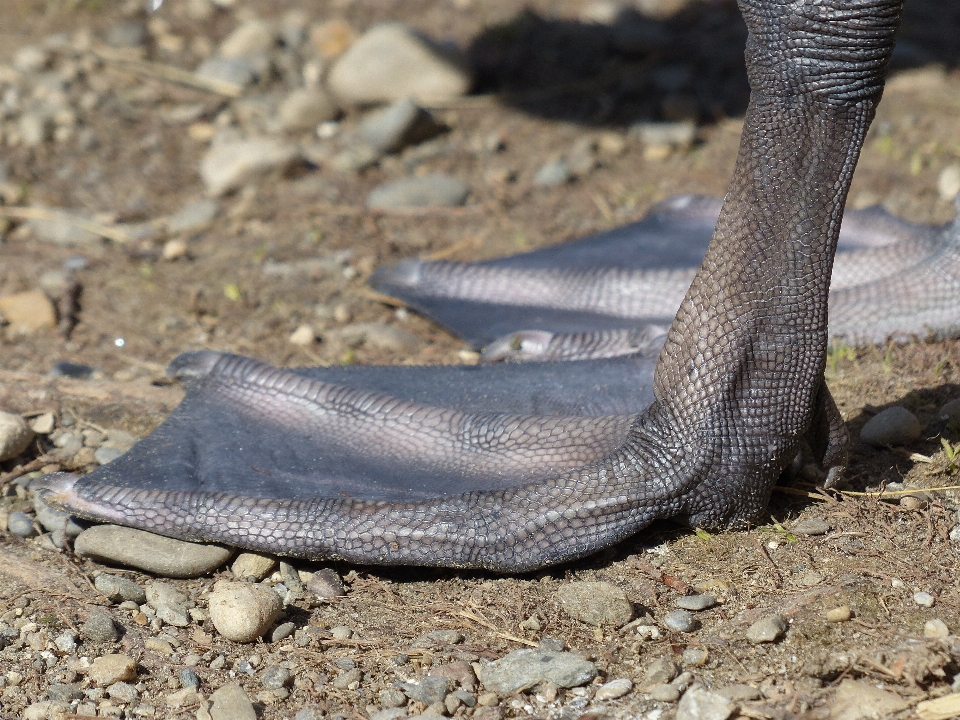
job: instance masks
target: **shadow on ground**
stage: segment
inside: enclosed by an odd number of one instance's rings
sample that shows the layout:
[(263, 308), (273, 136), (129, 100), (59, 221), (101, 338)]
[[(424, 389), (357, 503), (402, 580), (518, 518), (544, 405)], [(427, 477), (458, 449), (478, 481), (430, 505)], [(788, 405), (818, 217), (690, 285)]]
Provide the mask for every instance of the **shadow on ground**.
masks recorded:
[[(645, 120), (693, 120), (705, 124), (744, 113), (749, 93), (743, 57), (746, 29), (735, 2), (725, 0), (691, 3), (669, 17), (651, 18), (633, 10), (621, 10), (611, 23), (595, 23), (545, 17), (525, 9), (508, 21), (488, 28), (471, 42), (468, 54), (478, 78), (477, 92), (501, 94), (505, 102), (535, 116), (590, 125), (618, 127)], [(903, 69), (939, 63), (953, 69), (960, 64), (960, 5), (937, 0), (908, 0), (894, 58), (894, 68)]]

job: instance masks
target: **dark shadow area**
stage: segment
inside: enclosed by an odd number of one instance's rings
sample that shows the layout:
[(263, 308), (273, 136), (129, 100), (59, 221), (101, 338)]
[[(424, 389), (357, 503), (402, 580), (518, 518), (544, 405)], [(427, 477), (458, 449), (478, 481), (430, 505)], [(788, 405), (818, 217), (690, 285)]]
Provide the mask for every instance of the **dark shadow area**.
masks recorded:
[[(610, 25), (543, 17), (529, 10), (522, 11), (509, 22), (486, 29), (469, 47), (468, 54), (478, 79), (477, 93), (498, 93), (506, 103), (531, 114), (551, 119), (600, 126), (625, 126), (638, 121), (689, 120), (705, 123), (744, 114), (749, 92), (743, 58), (746, 29), (734, 0), (709, 0), (688, 5), (669, 18), (655, 19), (624, 8)], [(901, 69), (939, 63), (952, 70), (960, 65), (960, 4), (933, 0), (908, 0), (894, 56), (894, 68)]]

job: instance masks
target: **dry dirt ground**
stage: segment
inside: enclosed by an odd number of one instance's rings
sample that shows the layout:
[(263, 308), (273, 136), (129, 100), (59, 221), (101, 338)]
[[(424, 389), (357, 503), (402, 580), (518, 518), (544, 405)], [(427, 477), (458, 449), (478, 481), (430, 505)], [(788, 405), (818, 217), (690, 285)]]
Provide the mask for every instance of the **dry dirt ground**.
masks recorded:
[[(162, 382), (162, 366), (184, 349), (208, 348), (246, 353), (281, 366), (326, 363), (454, 363), (464, 357), (465, 345), (427, 321), (384, 304), (370, 294), (364, 280), (380, 264), (420, 254), (475, 260), (537, 247), (639, 218), (653, 203), (680, 192), (723, 194), (733, 163), (746, 95), (742, 61), (743, 30), (730, 3), (645, 3), (676, 34), (677, 46), (627, 59), (609, 56), (584, 16), (586, 2), (428, 1), (394, 3), (344, 0), (302, 5), (311, 21), (342, 17), (361, 31), (379, 19), (397, 19), (468, 48), (480, 78), (476, 95), (434, 110), (450, 129), (438, 149), (394, 157), (359, 173), (310, 166), (259, 182), (226, 199), (212, 228), (190, 240), (187, 256), (163, 260), (159, 243), (105, 243), (74, 249), (43, 243), (13, 224), (0, 244), (0, 296), (36, 288), (40, 277), (74, 255), (85, 256), (76, 326), (68, 338), (54, 330), (0, 335), (0, 408), (32, 416), (49, 410), (84, 427), (122, 428), (141, 436), (157, 425), (179, 399), (179, 390)], [(195, 717), (197, 708), (169, 709), (162, 703), (191, 653), (205, 694), (228, 682), (241, 682), (263, 718), (291, 718), (305, 706), (330, 717), (361, 718), (379, 710), (379, 693), (397, 680), (422, 677), (432, 664), (496, 658), (549, 635), (599, 665), (603, 680), (631, 678), (635, 690), (613, 702), (590, 702), (596, 684), (572, 692), (543, 687), (499, 699), (492, 709), (458, 708), (456, 714), (513, 717), (673, 717), (677, 703), (657, 703), (642, 692), (646, 670), (659, 657), (673, 658), (709, 689), (748, 683), (763, 693), (736, 711), (749, 718), (827, 717), (842, 679), (859, 679), (905, 699), (901, 717), (915, 717), (917, 702), (949, 693), (958, 665), (960, 545), (947, 537), (957, 522), (957, 491), (937, 490), (910, 498), (826, 494), (795, 486), (776, 493), (764, 524), (748, 531), (701, 535), (662, 525), (588, 560), (519, 577), (427, 570), (338, 567), (348, 586), (346, 598), (287, 610), (294, 623), (321, 629), (314, 644), (236, 645), (203, 628), (166, 629), (181, 645), (172, 656), (143, 648), (150, 631), (113, 609), (126, 634), (116, 645), (83, 644), (79, 655), (124, 652), (137, 659), (142, 704), (158, 717)], [(83, 147), (71, 140), (2, 149), (20, 205), (74, 208), (108, 221), (142, 221), (162, 216), (205, 194), (196, 169), (206, 144), (184, 126), (163, 121), (161, 108), (205, 103), (200, 119), (212, 119), (225, 107), (219, 97), (102, 65), (92, 69), (107, 100), (82, 120), (98, 140)], [(941, 171), (960, 160), (960, 11), (946, 2), (908, 0), (901, 53), (853, 183), (850, 202), (857, 207), (878, 203), (908, 220), (933, 223), (952, 221), (954, 207), (937, 192)], [(915, 489), (960, 485), (952, 450), (960, 435), (937, 417), (942, 403), (960, 396), (960, 344), (948, 342), (833, 350), (827, 379), (854, 436), (869, 416), (892, 403), (908, 406), (925, 425), (922, 438), (906, 448), (877, 450), (855, 441), (848, 473), (850, 490), (863, 491), (896, 482)], [(81, 625), (94, 607), (109, 605), (88, 582), (104, 567), (0, 532), (0, 618), (32, 622), (51, 637)], [(713, 592), (722, 604), (698, 615), (702, 628), (686, 635), (661, 628), (658, 639), (641, 639), (635, 628), (594, 628), (565, 615), (555, 598), (558, 586), (572, 580), (606, 580), (624, 589), (638, 616), (659, 622), (689, 585)], [(119, 3), (0, 1), (0, 63), (9, 62), (18, 48), (58, 32), (103, 32), (131, 9)], [(681, 61), (694, 71), (686, 92), (696, 99), (700, 120), (696, 145), (674, 153), (650, 152), (626, 132), (631, 121), (662, 117), (665, 91), (649, 78)], [(469, 182), (472, 196), (464, 208), (408, 214), (368, 213), (363, 200), (374, 185), (412, 171), (446, 171)], [(54, 682), (82, 682), (63, 657), (49, 666), (29, 642), (0, 650), (0, 716), (14, 719)], [(600, 167), (561, 187), (541, 188), (531, 182), (537, 168), (584, 137), (620, 137), (623, 151), (599, 155)], [(240, 10), (278, 19), (293, 3), (241, 2), (201, 23), (189, 21), (170, 0), (160, 10), (175, 34), (217, 42), (235, 26)], [(396, 324), (419, 338), (419, 348), (403, 352), (322, 341), (332, 329), (358, 321)], [(231, 670), (254, 654), (257, 667), (288, 661), (297, 678), (286, 700), (258, 700), (259, 676)], [(783, 641), (755, 647), (743, 637), (746, 627), (769, 610), (783, 613), (791, 625)], [(342, 267), (282, 278), (263, 272), (264, 265), (318, 258), (342, 259)], [(40, 441), (20, 458), (0, 465), (8, 510), (18, 501), (10, 475), (50, 448)], [(413, 649), (411, 640), (436, 628), (460, 630), (464, 643)], [(50, 367), (64, 359), (98, 369), (93, 380), (49, 378)], [(339, 658), (352, 657), (364, 675), (358, 688), (333, 688)], [(824, 518), (832, 530), (819, 538), (793, 535), (788, 528), (808, 517)], [(287, 340), (302, 323), (312, 323), (322, 340), (306, 349)], [(226, 570), (212, 577), (177, 582), (199, 598)], [(925, 622), (942, 619), (952, 634), (946, 639), (924, 637)], [(825, 612), (845, 604), (853, 613), (849, 622), (827, 623)], [(322, 631), (343, 624), (355, 630), (354, 640), (336, 641)], [(932, 608), (914, 602), (917, 590), (935, 597)], [(492, 133), (502, 138), (502, 151), (484, 150)], [(361, 112), (348, 108), (343, 124), (355, 124)], [(196, 62), (157, 54), (158, 63)], [(210, 661), (223, 654), (225, 666), (211, 670)], [(130, 706), (128, 717), (150, 717)]]

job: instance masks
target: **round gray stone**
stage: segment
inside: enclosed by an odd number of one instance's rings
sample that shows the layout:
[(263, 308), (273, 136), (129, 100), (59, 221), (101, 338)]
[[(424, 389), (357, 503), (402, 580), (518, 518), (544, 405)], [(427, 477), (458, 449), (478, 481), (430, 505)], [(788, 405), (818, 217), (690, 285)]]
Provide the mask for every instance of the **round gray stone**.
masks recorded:
[(94, 610), (90, 614), (87, 620), (80, 628), (81, 635), (90, 640), (96, 642), (112, 642), (117, 640), (120, 636), (119, 632), (110, 615), (101, 610)]
[(33, 518), (20, 511), (14, 511), (7, 516), (7, 528), (10, 533), (21, 538), (27, 538), (32, 537), (38, 534), (33, 522)]
[(95, 578), (94, 584), (97, 590), (113, 602), (133, 601), (139, 605), (145, 603), (147, 599), (145, 590), (136, 583), (126, 578), (108, 573), (103, 573)]
[(210, 697), (211, 702), (210, 715), (213, 720), (257, 720), (257, 714), (251, 702), (241, 687), (236, 684), (228, 684), (217, 689)]
[(453, 207), (463, 205), (469, 194), (469, 186), (461, 180), (440, 174), (431, 174), (420, 177), (410, 177), (383, 184), (373, 189), (368, 196), (366, 204), (369, 209), (388, 209), (422, 207)]
[(568, 163), (563, 159), (558, 159), (546, 163), (539, 169), (534, 178), (534, 184), (543, 187), (556, 187), (564, 184), (568, 182), (572, 179), (573, 175), (572, 171)]
[(287, 95), (280, 104), (277, 111), (277, 119), (281, 129), (292, 132), (313, 131), (319, 124), (336, 118), (339, 108), (334, 98), (324, 90), (319, 88), (300, 88)]
[(360, 137), (371, 147), (380, 152), (396, 152), (404, 147), (430, 139), (442, 131), (443, 127), (428, 111), (418, 106), (411, 98), (407, 97), (396, 101), (386, 108), (369, 114), (362, 120), (358, 129)]
[(692, 632), (699, 628), (700, 624), (688, 610), (679, 609), (666, 613), (663, 619), (663, 623), (668, 629), (680, 632), (687, 633)]
[(754, 644), (775, 642), (781, 638), (786, 632), (788, 625), (784, 618), (777, 614), (770, 614), (759, 619), (748, 628), (745, 634), (746, 638)]
[(793, 529), (793, 533), (811, 536), (819, 536), (824, 535), (829, 532), (830, 528), (829, 524), (821, 518), (807, 518), (796, 524)]
[(374, 26), (352, 44), (338, 59), (330, 71), (327, 84), (335, 94), (347, 103), (372, 104), (392, 101), (407, 97), (426, 103), (444, 101), (461, 96), (470, 90), (472, 79), (464, 63), (405, 25), (398, 23), (385, 23)]
[(293, 681), (293, 674), (288, 668), (278, 665), (270, 665), (261, 673), (261, 684), (268, 689), (278, 689), (290, 685)]
[(34, 438), (34, 434), (22, 417), (17, 414), (0, 411), (0, 462), (16, 457), (26, 450)]
[(699, 611), (711, 608), (717, 604), (717, 600), (713, 595), (705, 594), (698, 594), (681, 597), (676, 602), (677, 607), (685, 610), (694, 611)]
[(255, 137), (246, 139), (222, 142), (213, 146), (201, 160), (200, 174), (210, 196), (218, 196), (240, 187), (257, 177), (275, 171), (280, 171), (288, 167), (300, 157), (300, 152), (296, 145), (273, 138)]
[(331, 568), (321, 568), (314, 573), (308, 583), (308, 590), (316, 599), (324, 599), (336, 597), (341, 597), (346, 595), (346, 590), (340, 577), (336, 571)]
[(880, 447), (902, 445), (909, 443), (919, 438), (922, 431), (922, 426), (916, 416), (904, 407), (892, 406), (882, 411), (866, 422), (860, 433), (860, 439), (868, 444)]
[(104, 563), (137, 568), (164, 577), (184, 578), (197, 577), (211, 572), (227, 562), (232, 554), (232, 549), (221, 545), (190, 543), (134, 529), (110, 525), (93, 526), (81, 533), (76, 539), (75, 550), (79, 554)]

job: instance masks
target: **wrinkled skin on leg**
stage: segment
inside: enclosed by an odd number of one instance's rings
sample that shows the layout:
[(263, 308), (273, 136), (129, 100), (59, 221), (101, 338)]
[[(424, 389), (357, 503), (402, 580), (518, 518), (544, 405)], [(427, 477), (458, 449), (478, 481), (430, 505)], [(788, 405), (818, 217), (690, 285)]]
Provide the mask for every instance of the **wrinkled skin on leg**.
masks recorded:
[[(625, 415), (535, 414), (464, 407), (471, 392), (438, 391), (426, 372), (394, 394), (369, 374), (327, 383), (319, 375), (278, 370), (238, 357), (201, 354), (175, 361), (174, 371), (189, 378), (187, 399), (165, 426), (130, 453), (124, 474), (106, 466), (82, 478), (64, 475), (46, 481), (45, 498), (76, 512), (183, 538), (216, 540), (274, 553), (380, 564), (417, 564), (519, 571), (577, 558), (614, 543), (660, 518), (681, 518), (696, 526), (719, 527), (748, 523), (765, 508), (774, 482), (806, 441), (826, 461), (839, 455), (810, 428), (831, 406), (824, 383), (829, 282), (849, 180), (880, 95), (902, 3), (897, 0), (740, 0), (749, 31), (747, 57), (752, 93), (734, 176), (706, 255), (667, 333), (648, 389), (642, 357), (604, 361), (637, 364), (636, 399), (647, 393), (649, 404)], [(542, 404), (563, 405), (550, 395), (547, 381)], [(616, 372), (597, 384), (623, 382)], [(489, 396), (499, 393), (496, 379), (488, 382)]]

